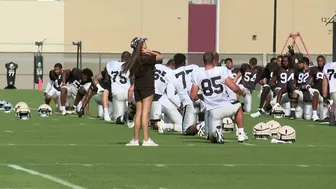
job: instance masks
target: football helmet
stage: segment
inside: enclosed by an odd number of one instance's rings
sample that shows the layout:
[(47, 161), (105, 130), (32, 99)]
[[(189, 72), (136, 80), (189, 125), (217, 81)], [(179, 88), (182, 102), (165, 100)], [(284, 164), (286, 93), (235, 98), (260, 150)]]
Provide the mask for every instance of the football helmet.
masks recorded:
[(285, 116), (285, 112), (283, 108), (280, 104), (277, 103), (273, 108), (271, 113), (273, 118), (279, 119), (284, 117)]
[(22, 107), (23, 108), (29, 108), (27, 104), (24, 102), (20, 102), (16, 104), (14, 108), (15, 109), (15, 113), (17, 109)]
[(18, 117), (18, 119), (23, 120), (27, 120), (31, 118), (31, 112), (29, 108), (19, 107), (20, 108), (16, 109), (15, 114), (16, 112), (16, 117)]
[(253, 127), (253, 134), (255, 139), (263, 139), (265, 140), (270, 138), (271, 137), (270, 126), (267, 124), (263, 122), (261, 122), (259, 123)]
[(10, 102), (6, 102), (3, 106), (4, 113), (11, 113), (13, 111), (13, 107), (11, 103)]
[(276, 139), (284, 141), (290, 143), (294, 143), (296, 140), (296, 133), (295, 129), (290, 126), (285, 125), (280, 128), (278, 132), (277, 137)]
[(52, 109), (49, 105), (45, 104), (41, 104), (43, 105), (40, 105), (37, 111), (38, 111), (40, 117), (48, 117), (52, 115)]
[(0, 110), (3, 110), (3, 107), (6, 103), (6, 101), (4, 100), (0, 100)]
[(228, 117), (227, 117), (223, 119), (222, 122), (222, 128), (224, 132), (232, 132), (234, 128), (234, 123), (232, 119)]
[(265, 123), (270, 127), (270, 132), (272, 137), (275, 138), (276, 138), (277, 135), (279, 130), (281, 127), (280, 123), (276, 121), (272, 120)]

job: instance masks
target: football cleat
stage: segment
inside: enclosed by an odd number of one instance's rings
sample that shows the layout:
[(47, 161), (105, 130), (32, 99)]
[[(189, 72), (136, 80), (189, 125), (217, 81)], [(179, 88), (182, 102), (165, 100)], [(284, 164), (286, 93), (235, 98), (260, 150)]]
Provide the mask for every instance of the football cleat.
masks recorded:
[(38, 110), (37, 110), (40, 117), (48, 117), (52, 115), (52, 109), (49, 105), (45, 104), (43, 104), (39, 106)]
[(294, 143), (296, 140), (296, 133), (295, 129), (290, 126), (284, 126), (279, 129), (276, 139), (279, 140), (280, 140), (290, 143)]
[(228, 117), (226, 118), (225, 118), (222, 120), (222, 124), (223, 132), (232, 132), (234, 129), (235, 125), (232, 119)]
[(4, 106), (6, 103), (6, 101), (4, 100), (0, 100), (0, 110), (4, 110)]
[(270, 128), (271, 137), (275, 138), (277, 136), (278, 132), (281, 127), (280, 123), (276, 121), (272, 120), (267, 122), (266, 121), (266, 126), (267, 124)]
[(20, 108), (16, 109), (15, 114), (16, 112), (16, 117), (21, 120), (27, 120), (31, 118), (31, 112), (29, 108), (22, 107), (18, 107)]
[(271, 136), (270, 126), (269, 125), (264, 123), (265, 122), (261, 122), (259, 123), (253, 127), (253, 134), (255, 139), (269, 139)]
[(13, 111), (13, 107), (11, 103), (10, 102), (6, 102), (3, 106), (4, 113), (11, 113)]

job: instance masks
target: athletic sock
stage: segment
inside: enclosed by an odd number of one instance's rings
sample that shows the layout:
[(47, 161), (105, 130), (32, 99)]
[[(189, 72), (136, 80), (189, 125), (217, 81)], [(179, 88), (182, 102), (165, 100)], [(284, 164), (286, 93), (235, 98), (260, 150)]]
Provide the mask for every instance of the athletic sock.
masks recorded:
[(244, 135), (245, 131), (244, 133), (244, 128), (238, 128), (238, 133), (243, 133)]
[(313, 112), (312, 112), (314, 116), (316, 115), (317, 117), (317, 110), (313, 110)]

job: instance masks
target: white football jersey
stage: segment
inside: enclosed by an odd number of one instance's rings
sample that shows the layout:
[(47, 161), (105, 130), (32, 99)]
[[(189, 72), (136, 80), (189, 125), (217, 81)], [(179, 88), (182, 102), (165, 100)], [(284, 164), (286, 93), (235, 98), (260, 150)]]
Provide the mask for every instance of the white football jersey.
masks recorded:
[(106, 66), (107, 71), (111, 78), (111, 80), (112, 94), (121, 93), (127, 92), (130, 86), (129, 72), (125, 73), (127, 74), (122, 73), (122, 64), (125, 62), (114, 61), (110, 61), (112, 62), (108, 62)]
[(176, 78), (175, 83), (173, 81), (173, 84), (175, 87), (177, 91), (181, 101), (184, 106), (193, 103), (189, 96), (192, 85), (191, 80), (191, 73), (192, 73), (194, 69), (198, 69), (200, 68), (196, 65), (188, 65), (179, 68), (175, 70), (173, 70)]
[(193, 73), (192, 76), (192, 83), (200, 88), (198, 89), (203, 91), (202, 92), (202, 93), (204, 100), (206, 110), (210, 110), (225, 105), (229, 101), (230, 101), (226, 92), (226, 87), (224, 83), (226, 78), (231, 76), (231, 71), (229, 70), (225, 67), (215, 67), (209, 70), (197, 70), (199, 71)]
[(188, 94), (190, 94), (190, 92), (192, 85), (191, 79), (191, 75), (193, 71), (198, 69), (200, 68), (196, 65), (192, 64), (193, 65), (189, 65), (178, 68), (179, 69), (174, 70), (176, 78), (182, 85), (184, 87), (182, 88), (187, 90)]
[(174, 76), (172, 72), (173, 72), (173, 70), (164, 65), (160, 64), (155, 64), (154, 78), (155, 90), (155, 94), (163, 95), (166, 89), (168, 83), (173, 81), (170, 80), (172, 80)]
[(323, 72), (326, 77), (327, 78), (329, 83), (329, 87), (330, 93), (336, 92), (336, 62), (329, 62), (324, 65)]

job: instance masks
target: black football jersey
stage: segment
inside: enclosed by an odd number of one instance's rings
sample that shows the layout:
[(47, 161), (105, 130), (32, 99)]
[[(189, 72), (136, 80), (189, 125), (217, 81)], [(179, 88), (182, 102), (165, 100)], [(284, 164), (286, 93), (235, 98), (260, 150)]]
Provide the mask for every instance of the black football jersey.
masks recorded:
[(297, 88), (299, 88), (301, 90), (305, 90), (305, 86), (307, 85), (311, 85), (312, 71), (309, 67), (308, 69), (304, 70), (298, 70), (295, 77), (297, 84)]
[(231, 71), (233, 79), (235, 77), (240, 70), (240, 68), (233, 68)]
[(310, 68), (311, 70), (313, 81), (313, 88), (317, 89), (318, 91), (322, 91), (322, 87), (323, 75), (323, 66), (322, 68), (316, 67), (312, 67)]
[(276, 86), (281, 88), (286, 87), (288, 83), (292, 83), (291, 84), (295, 82), (295, 70), (293, 69), (285, 69), (282, 67), (277, 67), (279, 68), (275, 70), (274, 75), (276, 78)]
[(57, 76), (54, 70), (50, 70), (49, 74), (49, 78), (52, 82), (53, 80), (53, 87), (58, 91), (62, 90), (61, 89), (61, 87), (63, 83), (63, 74), (61, 74)]
[(249, 64), (243, 64), (240, 69), (240, 71), (242, 74), (241, 84), (246, 88), (252, 91), (254, 90), (256, 85), (255, 81), (257, 77), (257, 75), (261, 72), (263, 68), (259, 66), (257, 66), (253, 69), (251, 68)]

